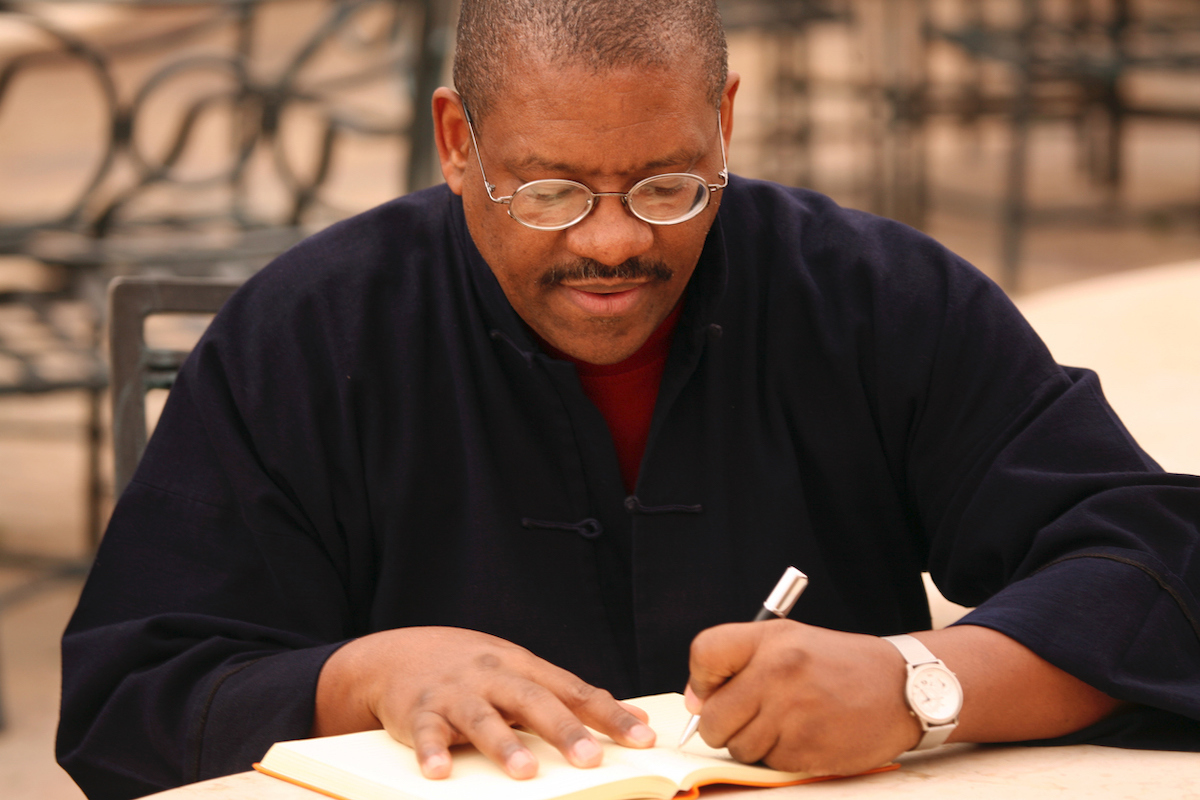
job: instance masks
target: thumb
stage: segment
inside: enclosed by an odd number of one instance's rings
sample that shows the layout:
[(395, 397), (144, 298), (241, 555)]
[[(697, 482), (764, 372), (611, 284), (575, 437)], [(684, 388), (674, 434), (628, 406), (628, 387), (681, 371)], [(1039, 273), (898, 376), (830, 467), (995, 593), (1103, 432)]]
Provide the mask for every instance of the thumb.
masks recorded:
[(761, 639), (763, 626), (759, 623), (732, 623), (709, 628), (698, 634), (691, 644), (689, 660), (689, 678), (685, 693), (685, 705), (690, 713), (699, 713), (704, 702), (728, 680), (747, 666), (757, 649)]

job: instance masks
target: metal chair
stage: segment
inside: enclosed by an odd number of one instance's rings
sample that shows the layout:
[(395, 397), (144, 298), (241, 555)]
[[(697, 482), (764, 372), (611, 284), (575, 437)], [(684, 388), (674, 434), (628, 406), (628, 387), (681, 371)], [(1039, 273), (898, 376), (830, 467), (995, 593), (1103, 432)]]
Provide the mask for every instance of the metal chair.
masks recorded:
[[(1034, 221), (1095, 219), (1108, 224), (1129, 221), (1118, 202), (1127, 121), (1134, 119), (1200, 122), (1200, 110), (1184, 101), (1170, 104), (1140, 98), (1130, 90), (1131, 78), (1157, 75), (1200, 76), (1200, 6), (1190, 0), (1111, 0), (1050, 3), (1045, 0), (957, 0), (940, 5), (956, 7), (958, 19), (948, 26), (926, 10), (924, 34), (930, 46), (949, 45), (967, 57), (967, 67), (953, 86), (926, 84), (924, 114), (950, 114), (969, 125), (983, 115), (999, 115), (1006, 121), (1011, 135), (1001, 214), (1001, 281), (1009, 291), (1017, 290), (1025, 229)], [(1031, 127), (1044, 120), (1069, 120), (1075, 127), (1081, 165), (1108, 199), (1097, 209), (1086, 207), (1032, 212), (1027, 183)], [(1011, 79), (1006, 84), (979, 80), (983, 64), (1004, 66)], [(1009, 12), (1006, 22), (998, 23), (986, 12), (992, 8)]]
[[(148, 287), (126, 285), (113, 291), (124, 324), (137, 327), (157, 303), (202, 309), (307, 233), (382, 200), (438, 181), (427, 101), (440, 81), (449, 46), (455, 0), (108, 0), (76, 4), (42, 0), (0, 4), (0, 111), (25, 125), (56, 104), (42, 102), (47, 93), (72, 97), (70, 111), (43, 124), (46, 141), (68, 139), (70, 152), (42, 150), (32, 136), (32, 154), (15, 148), (0, 154), (17, 174), (31, 174), (28, 185), (6, 181), (0, 216), (0, 268), (35, 273), (34, 286), (0, 287), (0, 396), (83, 390), (88, 395), (85, 541), (77, 558), (57, 558), (0, 548), (0, 564), (31, 574), (23, 583), (0, 593), (0, 611), (55, 581), (85, 573), (102, 530), (107, 492), (101, 468), (102, 398), (110, 377), (100, 343), (104, 317), (104, 288), (112, 276), (158, 271), (225, 278), (191, 290), (163, 279)], [(116, 494), (125, 485), (146, 438), (141, 388), (119, 395)], [(148, 348), (128, 360), (121, 349), (131, 331), (117, 330), (115, 370), (137, 369), (158, 385), (170, 382), (172, 357)], [(37, 191), (48, 187), (59, 200), (45, 208)]]
[[(0, 565), (29, 576), (0, 592), (0, 613), (65, 580), (78, 579), (88, 572), (99, 523), (99, 461), (101, 430), (101, 394), (108, 378), (96, 342), (96, 320), (92, 306), (75, 296), (71, 286), (56, 286), (0, 291), (0, 397), (43, 394), (63, 390), (85, 391), (89, 408), (86, 432), (88, 468), (86, 540), (80, 556), (56, 556), (0, 545)], [(6, 727), (5, 705), (0, 694), (0, 731)]]
[(36, 184), (64, 187), (62, 206), (33, 212), (20, 202), (22, 187), (6, 186), (7, 211), (0, 209), (0, 259), (20, 259), (53, 278), (49, 290), (0, 291), (0, 395), (87, 389), (90, 399), (87, 545), (95, 546), (102, 524), (106, 491), (98, 465), (102, 429), (100, 399), (109, 378), (100, 351), (104, 287), (113, 276), (154, 271), (244, 278), (307, 234), (377, 202), (439, 181), (427, 101), (443, 75), (455, 0), (201, 0), (183, 4), (158, 0), (102, 0), (77, 6), (44, 0), (16, 4), (0, 3), (0, 25), (30, 34), (30, 45), (0, 50), (0, 109), (11, 119), (37, 119), (44, 104), (21, 104), (21, 88), (55, 75), (74, 93), (85, 119), (57, 126), (81, 131), (72, 152), (38, 154), (45, 163)]
[(915, 54), (920, 48), (919, 0), (719, 0), (723, 21), (731, 38), (744, 37), (754, 46), (765, 92), (757, 114), (740, 122), (737, 131), (754, 131), (746, 142), (751, 157), (737, 155), (735, 168), (746, 174), (817, 189), (848, 205), (852, 205), (919, 226), (924, 206), (921, 140), (921, 75)]
[(811, 187), (841, 195), (854, 190), (853, 183), (820, 168), (824, 149), (845, 144), (848, 138), (861, 137), (862, 131), (850, 120), (832, 119), (828, 105), (864, 104), (861, 88), (841, 71), (835, 75), (820, 66), (813, 51), (816, 38), (834, 32), (845, 38), (855, 37), (857, 20), (850, 0), (720, 0), (719, 5), (724, 26), (730, 37), (749, 37), (760, 60), (765, 97), (755, 116), (744, 120), (755, 133), (746, 143), (751, 154), (743, 169), (749, 174), (765, 177), (787, 184)]
[[(115, 496), (127, 486), (147, 442), (146, 393), (154, 389), (169, 389), (188, 351), (152, 347), (146, 340), (146, 319), (157, 314), (214, 314), (243, 281), (230, 278), (125, 276), (115, 279), (109, 287), (108, 300), (110, 379), (106, 381), (111, 390)], [(25, 554), (1, 553), (4, 565), (22, 567), (36, 572), (34, 577), (0, 593), (0, 612), (64, 578), (77, 578), (85, 575), (91, 560), (91, 549), (79, 558), (54, 558)], [(77, 347), (68, 339), (68, 349), (80, 358), (82, 372), (73, 385), (99, 393), (101, 385), (99, 368), (92, 361), (91, 351)], [(29, 373), (35, 376), (38, 359), (20, 350), (21, 363), (29, 363)], [(5, 707), (0, 694), (0, 731), (6, 726)], [(0, 338), (0, 354), (4, 354), (4, 340)]]
[(119, 497), (131, 478), (145, 448), (148, 437), (146, 394), (153, 389), (169, 389), (189, 351), (152, 347), (146, 340), (146, 319), (159, 314), (215, 314), (240, 284), (241, 280), (224, 278), (126, 276), (114, 279), (110, 286), (108, 299), (110, 378), (114, 463), (114, 494)]

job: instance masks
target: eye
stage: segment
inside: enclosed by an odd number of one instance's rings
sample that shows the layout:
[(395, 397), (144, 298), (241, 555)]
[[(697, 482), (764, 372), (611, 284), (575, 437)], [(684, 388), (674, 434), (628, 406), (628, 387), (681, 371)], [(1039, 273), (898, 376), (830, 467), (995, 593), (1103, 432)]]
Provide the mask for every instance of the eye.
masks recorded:
[(651, 186), (653, 192), (653, 196), (659, 198), (671, 198), (685, 191), (685, 182), (681, 180), (676, 180), (669, 183), (665, 182), (657, 182)]
[(532, 203), (542, 205), (559, 203), (573, 199), (582, 193), (581, 187), (575, 184), (561, 181), (539, 181), (527, 185), (519, 191), (518, 195), (523, 202)]
[(534, 202), (547, 203), (555, 202), (563, 199), (570, 194), (570, 189), (563, 189), (558, 191), (546, 190), (536, 190), (529, 192), (529, 199)]
[(681, 192), (685, 192), (691, 184), (691, 181), (680, 178), (672, 178), (654, 182), (654, 193), (662, 197), (671, 197)]
[(692, 179), (684, 175), (667, 175), (652, 179), (638, 188), (636, 194), (642, 200), (653, 202), (674, 202), (687, 197), (696, 191), (701, 182), (697, 179)]

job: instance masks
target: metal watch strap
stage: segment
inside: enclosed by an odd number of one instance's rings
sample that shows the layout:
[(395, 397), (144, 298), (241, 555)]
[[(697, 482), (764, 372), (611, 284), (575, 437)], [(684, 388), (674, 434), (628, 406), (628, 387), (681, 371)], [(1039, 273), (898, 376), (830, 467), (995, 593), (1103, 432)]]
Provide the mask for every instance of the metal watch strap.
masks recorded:
[[(881, 637), (893, 645), (906, 660), (910, 674), (915, 668), (925, 664), (937, 664), (945, 668), (944, 663), (931, 652), (926, 646), (913, 636), (906, 634)], [(910, 707), (910, 711), (920, 724), (923, 732), (922, 738), (912, 750), (921, 750), (934, 748), (943, 744), (950, 734), (957, 726), (957, 718), (949, 723), (939, 725), (933, 724), (922, 718)]]

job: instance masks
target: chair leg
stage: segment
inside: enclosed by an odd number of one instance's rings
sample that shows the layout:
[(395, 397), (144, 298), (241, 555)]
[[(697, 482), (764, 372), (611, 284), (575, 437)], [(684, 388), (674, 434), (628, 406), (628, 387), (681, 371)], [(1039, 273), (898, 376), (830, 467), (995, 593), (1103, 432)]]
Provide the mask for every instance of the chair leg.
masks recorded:
[[(0, 732), (6, 731), (7, 725), (7, 719), (6, 706), (4, 694), (3, 667), (3, 651), (0, 647)], [(3, 607), (0, 607), (0, 614), (4, 611)]]
[(1027, 211), (1027, 189), (1026, 184), (1030, 129), (1033, 110), (1033, 55), (1031, 47), (1033, 34), (1038, 18), (1037, 0), (1024, 0), (1022, 5), (1024, 18), (1018, 35), (1021, 43), (1022, 61), (1019, 65), (1018, 81), (1011, 114), (1011, 136), (1006, 184), (1001, 223), (1001, 242), (1000, 285), (1011, 295), (1019, 290), (1019, 274), (1022, 256), (1022, 243)]
[(1012, 116), (1007, 174), (1001, 222), (1001, 245), (1000, 284), (1008, 293), (1013, 294), (1018, 290), (1026, 212), (1026, 184), (1031, 115), (1031, 102), (1029, 81), (1026, 77), (1021, 80), (1015, 100)]
[(101, 455), (103, 442), (102, 411), (104, 390), (97, 388), (88, 390), (88, 418), (86, 428), (87, 464), (87, 515), (85, 532), (87, 551), (85, 558), (90, 558), (97, 546), (103, 529), (104, 482), (101, 467)]

